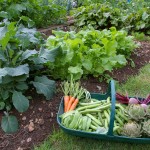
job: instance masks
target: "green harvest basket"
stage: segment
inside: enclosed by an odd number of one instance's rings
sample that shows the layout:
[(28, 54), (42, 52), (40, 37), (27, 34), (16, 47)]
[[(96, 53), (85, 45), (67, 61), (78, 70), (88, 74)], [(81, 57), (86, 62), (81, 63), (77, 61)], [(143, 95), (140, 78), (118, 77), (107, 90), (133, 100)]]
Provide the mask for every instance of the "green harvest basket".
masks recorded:
[(132, 138), (124, 136), (114, 135), (113, 132), (114, 123), (115, 115), (115, 108), (116, 98), (115, 85), (113, 80), (111, 80), (109, 84), (109, 86), (106, 94), (92, 93), (91, 92), (91, 97), (96, 99), (101, 100), (107, 99), (108, 96), (111, 97), (111, 113), (110, 120), (109, 129), (107, 133), (108, 134), (103, 134), (88, 132), (77, 130), (75, 130), (67, 128), (61, 124), (61, 119), (62, 118), (58, 117), (64, 113), (64, 109), (63, 98), (62, 98), (57, 115), (57, 121), (61, 129), (65, 132), (72, 135), (83, 137), (92, 138), (108, 140), (112, 141), (116, 141), (132, 143), (150, 143), (150, 138)]

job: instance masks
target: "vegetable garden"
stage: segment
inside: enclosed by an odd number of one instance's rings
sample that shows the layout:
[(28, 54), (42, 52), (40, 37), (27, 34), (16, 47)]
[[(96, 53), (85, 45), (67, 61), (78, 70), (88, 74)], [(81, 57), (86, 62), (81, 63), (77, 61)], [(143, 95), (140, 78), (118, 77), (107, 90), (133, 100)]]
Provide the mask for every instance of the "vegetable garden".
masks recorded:
[[(64, 95), (63, 113), (59, 116), (63, 127), (76, 131), (80, 131), (105, 135), (109, 132), (109, 128), (111, 117), (111, 99), (110, 95), (100, 101), (95, 98), (91, 98), (90, 93), (105, 93), (112, 78), (117, 85), (125, 83), (130, 76), (139, 74), (140, 68), (150, 63), (150, 2), (146, 0), (132, 0), (131, 2), (114, 0), (115, 1), (107, 0), (76, 0), (62, 0), (20, 0), (0, 0), (0, 118), (1, 122), (0, 137), (0, 148), (4, 150), (7, 149), (31, 149), (40, 144), (51, 134), (56, 130), (60, 130), (56, 118), (61, 99)], [(126, 91), (116, 94), (116, 112), (113, 133), (119, 136), (125, 136), (131, 138), (145, 138), (149, 139), (150, 133), (149, 110), (150, 92), (141, 93), (139, 88), (133, 95), (134, 99), (130, 99)], [(143, 97), (139, 100), (137, 97)], [(150, 90), (148, 85), (146, 88)]]

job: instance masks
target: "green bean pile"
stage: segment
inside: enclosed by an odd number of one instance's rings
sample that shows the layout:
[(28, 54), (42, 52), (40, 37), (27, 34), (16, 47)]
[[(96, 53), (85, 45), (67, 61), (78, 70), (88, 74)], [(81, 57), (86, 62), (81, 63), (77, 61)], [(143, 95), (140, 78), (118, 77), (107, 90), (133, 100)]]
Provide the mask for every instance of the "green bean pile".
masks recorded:
[[(70, 129), (83, 131), (90, 132), (96, 132), (100, 129), (104, 129), (106, 131), (103, 133), (107, 133), (109, 128), (110, 121), (110, 117), (111, 111), (110, 112), (111, 105), (111, 101), (109, 96), (106, 100), (101, 100), (91, 99), (84, 102), (79, 102), (78, 106), (75, 110), (64, 113), (60, 116), (62, 125)], [(125, 114), (125, 108), (120, 104), (116, 104), (116, 111), (114, 125), (114, 133), (115, 133), (119, 134), (120, 132), (121, 127), (123, 126), (124, 122), (128, 120), (128, 119)]]

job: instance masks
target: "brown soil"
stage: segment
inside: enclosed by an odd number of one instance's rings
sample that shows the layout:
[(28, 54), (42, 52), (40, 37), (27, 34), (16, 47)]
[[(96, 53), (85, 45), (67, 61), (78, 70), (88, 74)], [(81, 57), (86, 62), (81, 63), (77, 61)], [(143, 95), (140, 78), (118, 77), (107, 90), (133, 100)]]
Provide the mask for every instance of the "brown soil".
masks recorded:
[[(16, 115), (19, 121), (20, 127), (17, 133), (13, 134), (5, 134), (0, 128), (0, 149), (3, 150), (28, 150), (32, 149), (36, 144), (36, 146), (40, 144), (51, 134), (52, 134), (54, 128), (57, 129), (59, 128), (57, 123), (56, 120), (56, 116), (61, 98), (63, 94), (60, 90), (60, 81), (56, 81), (57, 87), (57, 91), (55, 95), (52, 100), (48, 101), (46, 101), (44, 97), (40, 95), (36, 94), (36, 93), (33, 88), (29, 91), (28, 91), (27, 95), (32, 96), (32, 100), (30, 102), (30, 108), (24, 113), (19, 113), (14, 110), (11, 113)], [(141, 43), (141, 47), (134, 52), (131, 57), (135, 64), (135, 68), (131, 67), (130, 63), (128, 63), (128, 65), (123, 68), (115, 70), (112, 72), (112, 76), (114, 79), (119, 81), (119, 83), (123, 83), (127, 80), (128, 76), (138, 74), (139, 69), (146, 64), (150, 63), (150, 42), (139, 42)], [(91, 92), (99, 92), (99, 86), (103, 92), (105, 92), (107, 88), (107, 83), (104, 82), (100, 83), (98, 78), (95, 78), (91, 76), (90, 76), (86, 79), (82, 79), (81, 82), (84, 87)], [(34, 130), (29, 132), (28, 124), (32, 125), (31, 126), (31, 130)], [(3, 113), (4, 112), (0, 112), (0, 120), (1, 120)], [(52, 32), (48, 30), (48, 34)]]

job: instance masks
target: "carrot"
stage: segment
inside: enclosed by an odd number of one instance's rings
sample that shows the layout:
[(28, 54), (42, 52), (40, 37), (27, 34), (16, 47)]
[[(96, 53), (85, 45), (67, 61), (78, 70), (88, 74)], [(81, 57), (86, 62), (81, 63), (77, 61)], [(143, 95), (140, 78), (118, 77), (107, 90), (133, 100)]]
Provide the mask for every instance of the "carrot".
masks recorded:
[(70, 99), (69, 94), (69, 90), (70, 84), (68, 82), (67, 80), (67, 82), (63, 82), (61, 85), (62, 90), (64, 94), (64, 112), (68, 111), (67, 110), (67, 106), (69, 102), (69, 97)]
[(69, 111), (71, 106), (73, 103), (75, 99), (77, 94), (78, 94), (79, 90), (79, 86), (80, 86), (79, 82), (74, 82), (73, 78), (71, 75), (70, 88), (70, 92), (69, 90), (70, 95), (70, 99), (67, 107), (67, 111)]
[(80, 98), (82, 97), (84, 92), (85, 92), (85, 89), (81, 87), (80, 88), (78, 87), (77, 89), (78, 91), (76, 95), (76, 99), (75, 97), (74, 101), (70, 107), (68, 111), (74, 110), (76, 107), (78, 103)]
[(71, 97), (68, 103), (67, 108), (67, 113), (70, 109), (70, 108), (73, 103), (75, 99), (74, 95), (73, 97)]
[(71, 76), (70, 82), (66, 81), (68, 82), (63, 82), (63, 84), (61, 86), (64, 93), (64, 112), (67, 112), (71, 110), (69, 109), (73, 110), (75, 109), (77, 105), (79, 100), (82, 96), (85, 91), (81, 86), (80, 88), (80, 84), (79, 82), (75, 82), (73, 79), (73, 76)]
[(77, 97), (72, 104), (69, 110), (70, 111), (75, 109), (79, 101), (79, 99)]
[(67, 107), (69, 102), (70, 96), (66, 95), (65, 97), (64, 95), (64, 112), (67, 112)]
[(73, 96), (69, 95), (69, 99), (73, 98), (71, 97)]

